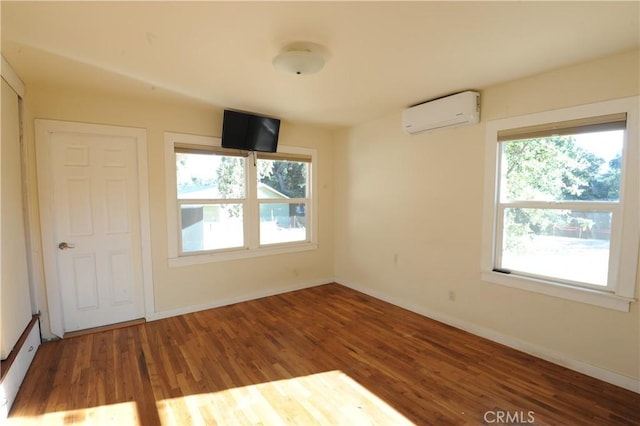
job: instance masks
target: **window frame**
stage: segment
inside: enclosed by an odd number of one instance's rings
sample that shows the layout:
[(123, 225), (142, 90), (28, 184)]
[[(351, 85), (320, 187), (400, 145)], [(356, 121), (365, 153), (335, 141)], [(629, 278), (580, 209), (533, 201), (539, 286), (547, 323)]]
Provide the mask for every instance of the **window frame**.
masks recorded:
[[(288, 242), (266, 243), (261, 242), (262, 238), (261, 219), (261, 209), (262, 205), (277, 204), (305, 204), (305, 213), (309, 206), (316, 204), (311, 201), (311, 184), (312, 176), (308, 174), (306, 185), (306, 193), (305, 197), (295, 197), (286, 199), (286, 203), (282, 199), (266, 198), (260, 198), (256, 193), (255, 201), (258, 214), (257, 220), (258, 232), (258, 245), (261, 247), (276, 247), (282, 245), (287, 245), (309, 240), (308, 228), (306, 225), (306, 212), (305, 215), (305, 227), (307, 231), (307, 240), (297, 240)], [(263, 160), (268, 161), (283, 161), (308, 163), (313, 174), (313, 158), (310, 156), (303, 156), (290, 152), (279, 151), (277, 154), (269, 153), (257, 153), (257, 161)], [(252, 177), (258, 186), (258, 178), (257, 174)], [(313, 222), (315, 215), (310, 218)]]
[[(202, 254), (207, 254), (226, 251), (246, 250), (248, 247), (247, 243), (248, 239), (247, 230), (244, 225), (249, 201), (246, 185), (248, 178), (248, 159), (242, 155), (230, 155), (227, 153), (213, 149), (199, 149), (193, 146), (186, 147), (174, 145), (174, 167), (176, 163), (176, 154), (181, 153), (186, 154), (217, 155), (231, 157), (239, 157), (245, 159), (243, 174), (245, 183), (244, 192), (243, 198), (181, 198), (176, 197), (176, 203), (178, 226), (178, 257), (191, 256)], [(237, 204), (242, 206), (242, 216), (243, 230), (242, 234), (243, 244), (238, 246), (231, 246), (218, 249), (202, 250), (197, 250), (185, 252), (184, 247), (184, 241), (181, 234), (183, 227), (181, 210), (184, 205), (222, 205), (224, 204)]]
[[(631, 97), (495, 120), (487, 122), (485, 137), (485, 169), (481, 277), (484, 282), (492, 283), (617, 310), (629, 311), (630, 303), (635, 302), (636, 282), (636, 273), (640, 236), (640, 188), (638, 167), (640, 163), (638, 118), (640, 97)], [(607, 288), (574, 284), (521, 274), (509, 274), (495, 270), (502, 237), (501, 220), (498, 216), (508, 204), (499, 199), (501, 178), (499, 168), (501, 152), (498, 133), (523, 127), (545, 125), (559, 122), (583, 119), (616, 113), (627, 113), (627, 121), (623, 147), (623, 160), (621, 177), (620, 200), (614, 213), (618, 218), (613, 225), (610, 244), (609, 279)], [(543, 205), (548, 208), (574, 204), (570, 202), (537, 202), (531, 202), (532, 206)], [(582, 202), (575, 207), (590, 209), (599, 203)]]
[[(245, 178), (245, 196), (243, 212), (244, 247), (182, 253), (179, 208), (181, 204), (177, 197), (176, 189), (177, 185), (175, 156), (176, 146), (181, 147), (188, 146), (196, 149), (200, 146), (203, 150), (214, 151), (223, 150), (220, 138), (170, 132), (164, 132), (164, 138), (166, 201), (168, 252), (168, 267), (175, 267), (279, 254), (292, 253), (317, 249), (318, 208), (316, 182), (318, 154), (316, 149), (279, 145), (277, 153), (269, 155), (277, 158), (278, 154), (311, 158), (310, 163), (311, 172), (308, 177), (307, 206), (308, 221), (306, 225), (307, 231), (307, 240), (299, 241), (260, 245), (260, 224), (259, 207), (260, 201), (257, 194), (257, 175), (254, 163), (255, 155), (260, 156), (260, 153), (251, 153), (246, 157)], [(236, 203), (235, 199), (225, 201)], [(192, 202), (198, 200), (186, 200)]]

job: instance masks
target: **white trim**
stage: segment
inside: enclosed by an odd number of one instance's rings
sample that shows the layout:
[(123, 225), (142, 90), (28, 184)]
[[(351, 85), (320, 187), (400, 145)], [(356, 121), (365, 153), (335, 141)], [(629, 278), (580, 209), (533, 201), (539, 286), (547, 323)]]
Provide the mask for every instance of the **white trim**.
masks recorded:
[(143, 285), (143, 304), (145, 317), (151, 316), (155, 313), (153, 284), (148, 191), (148, 179), (146, 133), (146, 129), (41, 119), (35, 119), (35, 134), (38, 181), (38, 188), (40, 203), (41, 234), (43, 249), (43, 258), (46, 286), (46, 299), (48, 303), (51, 333), (59, 337), (64, 337), (63, 308), (59, 284), (57, 278), (57, 268), (55, 252), (51, 247), (55, 247), (55, 242), (53, 229), (54, 225), (51, 172), (49, 158), (51, 157), (49, 139), (50, 133), (61, 132), (100, 133), (125, 136), (133, 138), (136, 144), (139, 207), (140, 223), (141, 262)]
[(202, 304), (189, 306), (173, 309), (157, 312), (146, 320), (153, 321), (196, 312), (253, 300), (276, 295), (332, 283), (334, 279), (325, 279), (323, 280), (315, 280), (297, 284), (293, 286), (274, 289), (246, 294), (239, 296), (228, 298)]
[(62, 314), (63, 310), (59, 287), (56, 279), (48, 280), (47, 270), (52, 272), (54, 278), (57, 267), (55, 256), (47, 255), (48, 251), (45, 247), (52, 247), (56, 244), (53, 232), (54, 219), (52, 210), (53, 202), (51, 195), (53, 191), (51, 179), (47, 178), (51, 175), (50, 163), (48, 160), (51, 156), (47, 139), (48, 129), (45, 124), (35, 120), (36, 168), (38, 177), (37, 182), (39, 201), (41, 234), (43, 267), (45, 274), (45, 295), (38, 299), (47, 301), (50, 333), (58, 337), (64, 337), (63, 319)]
[[(179, 239), (177, 208), (170, 207), (171, 200), (176, 199), (176, 194), (177, 180), (175, 170), (171, 173), (168, 171), (176, 169), (175, 152), (174, 144), (183, 135), (176, 133), (164, 132), (165, 190), (167, 225), (167, 235), (168, 257), (169, 259), (178, 257), (179, 249), (178, 243)], [(200, 145), (204, 145), (208, 144), (208, 138), (201, 136), (193, 135), (189, 135), (189, 140), (195, 142)]]
[[(638, 140), (639, 130), (639, 96), (630, 97), (490, 121), (486, 124), (484, 200), (481, 260), (481, 276), (484, 281), (603, 307), (628, 312), (631, 303), (635, 301), (636, 272), (640, 239), (640, 188), (634, 188), (640, 180), (640, 149)], [(493, 272), (496, 238), (496, 223), (498, 186), (500, 182), (496, 165), (498, 161), (497, 135), (500, 130), (561, 121), (584, 117), (596, 116), (615, 112), (627, 112), (627, 127), (624, 151), (623, 175), (621, 181), (622, 202), (618, 215), (621, 219), (612, 230), (612, 236), (610, 254), (610, 265), (614, 265), (610, 272), (611, 287), (604, 291), (541, 281), (521, 276), (497, 273)]]
[(588, 363), (570, 358), (565, 354), (506, 335), (490, 329), (435, 311), (419, 306), (401, 299), (336, 278), (335, 282), (370, 296), (403, 308), (426, 317), (465, 331), (475, 335), (501, 344), (555, 364), (640, 394), (640, 379), (636, 379), (598, 367)]
[(620, 296), (610, 293), (588, 288), (565, 286), (532, 278), (506, 274), (492, 271), (483, 271), (481, 275), (482, 280), (488, 283), (505, 285), (505, 286), (518, 288), (523, 290), (552, 296), (624, 312), (629, 312), (630, 304), (636, 300)]
[(148, 169), (147, 148), (146, 131), (144, 131), (144, 136), (137, 140), (138, 180), (139, 204), (140, 235), (141, 243), (141, 262), (143, 281), (144, 302), (145, 318), (155, 313), (155, 304), (153, 280), (153, 268), (151, 246), (151, 238), (149, 192), (148, 183), (149, 182)]
[[(245, 242), (248, 247), (212, 252), (180, 255), (179, 241), (180, 235), (176, 194), (175, 143), (186, 143), (190, 145), (221, 146), (221, 138), (171, 132), (164, 132), (165, 182), (165, 188), (167, 223), (168, 256), (167, 261), (169, 267), (177, 267), (249, 258), (314, 250), (318, 248), (317, 238), (318, 216), (318, 199), (316, 186), (318, 169), (318, 153), (315, 149), (281, 145), (277, 148), (281, 153), (311, 155), (311, 174), (309, 178), (308, 201), (311, 205), (310, 216), (310, 225), (307, 229), (309, 240), (261, 246), (259, 242), (259, 216), (257, 212), (259, 200), (253, 198), (253, 186), (247, 185), (247, 191), (246, 198), (249, 223), (245, 224)], [(248, 181), (256, 181), (256, 176), (252, 168), (248, 167)]]
[(25, 98), (25, 86), (20, 78), (13, 68), (6, 59), (2, 55), (1, 61), (1, 65), (0, 72), (2, 77), (17, 94), (21, 98)]
[(281, 246), (264, 247), (260, 247), (253, 250), (245, 249), (223, 251), (216, 253), (209, 253), (183, 256), (172, 258), (168, 258), (168, 267), (177, 267), (210, 263), (236, 260), (249, 258), (300, 252), (316, 250), (319, 244), (303, 242), (301, 243), (288, 243)]

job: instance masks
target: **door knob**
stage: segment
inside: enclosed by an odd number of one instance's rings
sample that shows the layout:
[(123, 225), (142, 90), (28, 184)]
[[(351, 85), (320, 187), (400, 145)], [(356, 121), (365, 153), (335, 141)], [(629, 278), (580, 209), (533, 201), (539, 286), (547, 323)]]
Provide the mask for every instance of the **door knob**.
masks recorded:
[(73, 248), (76, 246), (72, 245), (71, 245), (65, 242), (62, 242), (58, 244), (58, 248), (61, 250)]

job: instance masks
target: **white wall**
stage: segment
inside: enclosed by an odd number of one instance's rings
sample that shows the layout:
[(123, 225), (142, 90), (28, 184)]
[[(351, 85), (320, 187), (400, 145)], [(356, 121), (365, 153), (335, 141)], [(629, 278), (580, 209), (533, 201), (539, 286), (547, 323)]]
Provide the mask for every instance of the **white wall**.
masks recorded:
[[(331, 171), (331, 160), (333, 156), (332, 133), (323, 129), (283, 122), (279, 144), (310, 147), (318, 149), (319, 209), (319, 248), (312, 251), (174, 268), (168, 267), (164, 156), (163, 151), (165, 131), (212, 136), (221, 136), (222, 110), (199, 102), (150, 94), (148, 98), (133, 98), (96, 92), (85, 92), (61, 88), (29, 86), (26, 99), (29, 115), (26, 120), (30, 152), (29, 162), (33, 183), (30, 187), (30, 197), (37, 204), (33, 131), (33, 119), (38, 118), (136, 127), (147, 129), (151, 239), (156, 317), (288, 290), (329, 282), (333, 279), (333, 213), (333, 177)], [(47, 302), (42, 270), (37, 272), (38, 292), (38, 304), (43, 313), (43, 333), (45, 337), (53, 337), (49, 330)], [(36, 213), (31, 219), (39, 236), (38, 218)]]
[[(634, 384), (640, 377), (640, 311), (638, 302), (633, 303), (629, 314), (483, 282), (480, 278), (480, 257), (482, 222), (485, 128), (487, 120), (640, 94), (638, 50), (500, 85), (482, 90), (482, 122), (477, 125), (413, 136), (402, 133), (400, 112), (341, 132), (336, 141), (335, 164), (336, 191), (335, 200), (335, 272), (337, 281), (455, 324), (573, 366), (595, 371)], [(449, 300), (450, 292), (455, 292), (455, 301)]]

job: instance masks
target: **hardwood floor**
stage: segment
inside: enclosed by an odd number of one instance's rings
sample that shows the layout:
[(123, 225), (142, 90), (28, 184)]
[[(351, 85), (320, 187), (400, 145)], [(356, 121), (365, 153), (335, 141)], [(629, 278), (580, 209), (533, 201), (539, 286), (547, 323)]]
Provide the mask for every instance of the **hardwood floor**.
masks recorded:
[(10, 413), (10, 425), (24, 424), (215, 425), (266, 424), (419, 425), (534, 423), (538, 425), (640, 425), (640, 395), (591, 378), (469, 334), (335, 284), (317, 287), (153, 322), (42, 344)]

